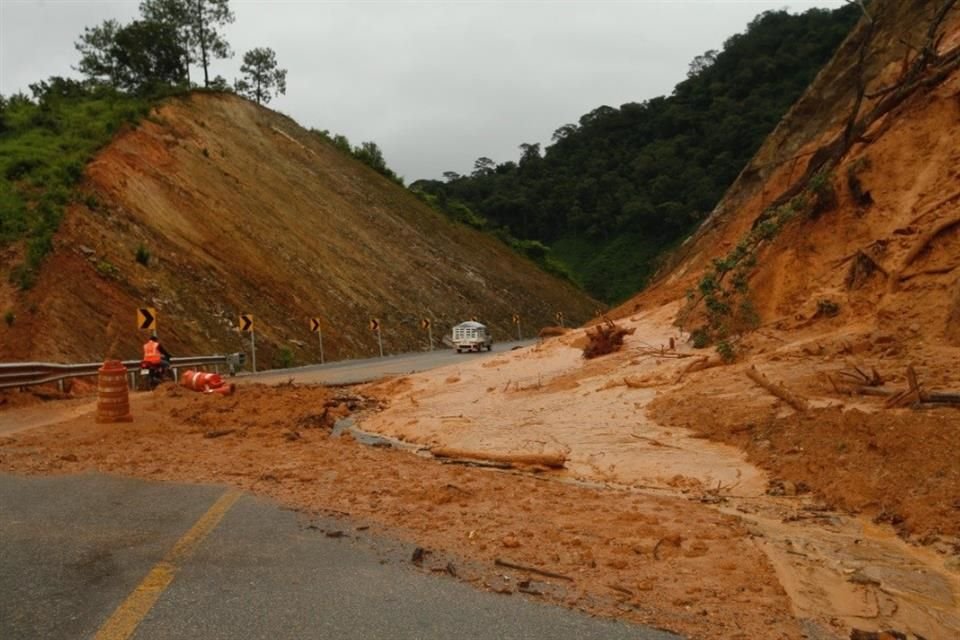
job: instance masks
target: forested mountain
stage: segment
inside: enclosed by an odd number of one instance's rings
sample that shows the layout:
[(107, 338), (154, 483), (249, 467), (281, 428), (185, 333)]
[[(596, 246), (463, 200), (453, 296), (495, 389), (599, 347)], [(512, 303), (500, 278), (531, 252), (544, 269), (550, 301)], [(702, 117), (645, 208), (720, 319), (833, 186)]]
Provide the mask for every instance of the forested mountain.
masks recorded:
[(566, 271), (593, 296), (615, 303), (642, 288), (663, 251), (679, 242), (708, 214), (748, 160), (832, 54), (860, 16), (860, 8), (852, 4), (835, 10), (813, 9), (795, 16), (783, 11), (768, 11), (755, 18), (744, 33), (728, 38), (721, 52), (708, 51), (692, 61), (687, 79), (678, 84), (671, 95), (615, 108), (602, 106), (581, 117), (578, 123), (559, 127), (543, 153), (539, 144), (522, 144), (520, 161), (497, 163), (488, 158), (478, 158), (471, 175), (444, 174), (445, 181), (421, 179), (410, 187), (453, 217), (497, 233), (547, 266)]

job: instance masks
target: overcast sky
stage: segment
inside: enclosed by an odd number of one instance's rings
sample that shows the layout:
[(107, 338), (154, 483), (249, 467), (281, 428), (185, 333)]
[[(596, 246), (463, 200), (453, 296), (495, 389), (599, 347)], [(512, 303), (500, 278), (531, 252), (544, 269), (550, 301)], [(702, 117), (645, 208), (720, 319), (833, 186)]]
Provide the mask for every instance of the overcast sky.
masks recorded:
[[(355, 144), (371, 139), (379, 144), (390, 166), (409, 181), (440, 176), (445, 169), (468, 173), (477, 157), (486, 156), (499, 162), (518, 159), (520, 142), (548, 144), (554, 130), (601, 105), (617, 106), (669, 93), (684, 77), (691, 58), (709, 49), (719, 49), (726, 38), (742, 30), (761, 11), (785, 8), (795, 13), (811, 7), (837, 7), (843, 1), (789, 2), (702, 0), (694, 2), (664, 1), (400, 1), (232, 0), (236, 21), (225, 30), (236, 54), (232, 60), (214, 61), (212, 73), (235, 79), (243, 52), (262, 45), (275, 49), (280, 66), (289, 69), (287, 93), (270, 104), (305, 125), (344, 134)], [(73, 44), (83, 29), (113, 17), (125, 22), (138, 15), (138, 0), (0, 0), (0, 94), (9, 95), (51, 75), (70, 75), (78, 57)]]

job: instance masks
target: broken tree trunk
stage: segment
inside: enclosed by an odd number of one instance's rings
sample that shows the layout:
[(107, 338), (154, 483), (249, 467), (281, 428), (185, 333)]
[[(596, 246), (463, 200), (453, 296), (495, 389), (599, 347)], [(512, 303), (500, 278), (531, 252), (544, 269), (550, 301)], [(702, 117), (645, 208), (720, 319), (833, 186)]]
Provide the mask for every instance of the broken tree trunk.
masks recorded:
[(800, 412), (806, 412), (809, 408), (808, 402), (803, 398), (792, 393), (781, 384), (774, 384), (753, 366), (746, 370), (746, 375), (757, 384), (776, 397), (784, 401), (796, 410)]
[(533, 466), (541, 466), (551, 468), (564, 468), (566, 460), (566, 454), (561, 452), (551, 453), (506, 453), (487, 451), (476, 451), (446, 447), (439, 447), (431, 449), (431, 455), (440, 458), (448, 458), (464, 460), (472, 460)]
[(960, 224), (960, 216), (956, 216), (937, 225), (927, 233), (915, 244), (904, 258), (900, 267), (896, 273), (894, 278), (891, 278), (891, 288), (895, 290), (899, 282), (913, 276), (904, 277), (903, 273), (929, 246), (933, 240), (946, 231)]
[(726, 364), (719, 355), (714, 355), (712, 356), (702, 356), (686, 367), (680, 374), (675, 381), (675, 384), (681, 382), (687, 374), (693, 373)]

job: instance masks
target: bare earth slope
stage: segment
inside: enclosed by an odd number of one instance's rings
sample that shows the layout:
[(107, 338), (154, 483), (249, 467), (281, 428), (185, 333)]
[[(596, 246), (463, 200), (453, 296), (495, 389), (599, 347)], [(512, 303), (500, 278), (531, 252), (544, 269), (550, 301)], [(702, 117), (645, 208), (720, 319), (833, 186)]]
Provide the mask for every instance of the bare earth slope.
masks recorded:
[[(388, 353), (426, 347), (426, 337), (418, 327), (419, 317), (433, 317), (437, 337), (452, 324), (476, 315), (491, 324), (500, 340), (516, 334), (509, 317), (520, 312), (527, 327), (545, 324), (561, 309), (571, 320), (583, 321), (597, 306), (578, 290), (549, 276), (490, 237), (448, 221), (402, 189), (283, 116), (232, 95), (196, 94), (164, 103), (141, 125), (118, 136), (87, 168), (88, 204), (70, 208), (36, 288), (21, 298), (7, 288), (0, 292), (4, 307), (17, 309), (17, 323), (0, 328), (0, 359), (91, 360), (110, 354), (131, 357), (138, 353), (140, 337), (133, 328), (137, 306), (157, 307), (161, 336), (176, 354), (236, 351), (245, 345), (233, 330), (240, 312), (255, 315), (261, 364), (270, 364), (281, 347), (290, 348), (299, 363), (318, 361), (319, 342), (308, 331), (308, 317), (321, 316), (328, 358), (375, 354), (376, 341), (367, 328), (369, 317), (381, 318)], [(141, 243), (151, 254), (148, 268), (134, 261)]]
[[(563, 469), (500, 472), (451, 468), (398, 450), (387, 465), (365, 450), (344, 456), (335, 440), (286, 436), (304, 455), (278, 459), (277, 408), (292, 414), (313, 400), (290, 388), (236, 395), (237, 439), (203, 439), (198, 430), (232, 424), (213, 397), (200, 413), (162, 396), (144, 410), (146, 428), (100, 429), (88, 416), (0, 441), (0, 470), (55, 473), (92, 469), (148, 476), (223, 480), (313, 509), (335, 509), (398, 528), (430, 549), (481, 563), (480, 587), (503, 590), (497, 557), (563, 576), (564, 603), (600, 613), (652, 623), (699, 638), (959, 638), (960, 625), (960, 408), (915, 402), (887, 403), (888, 395), (907, 388), (909, 365), (923, 390), (960, 393), (960, 195), (957, 168), (960, 164), (960, 10), (952, 9), (930, 43), (933, 54), (958, 60), (937, 82), (924, 82), (858, 140), (827, 177), (837, 199), (814, 215), (798, 215), (761, 249), (748, 285), (762, 325), (739, 339), (737, 360), (725, 364), (712, 349), (694, 350), (676, 324), (686, 296), (712, 262), (734, 248), (766, 208), (804, 172), (808, 162), (840, 131), (853, 103), (858, 32), (844, 45), (656, 286), (615, 312), (621, 326), (633, 329), (621, 351), (593, 360), (582, 359), (583, 328), (528, 349), (371, 385), (363, 392), (381, 399), (380, 411), (360, 416), (359, 428), (405, 441), (418, 450), (459, 449), (494, 461), (517, 455), (565, 457)], [(869, 2), (869, 10), (884, 15), (865, 61), (868, 112), (915, 61), (941, 1)], [(338, 478), (362, 478), (363, 491), (336, 492)], [(768, 390), (780, 387), (794, 395), (793, 405)], [(772, 384), (756, 385), (750, 367), (756, 367)], [(852, 384), (857, 367), (874, 386)], [(327, 463), (338, 473), (316, 482)]]

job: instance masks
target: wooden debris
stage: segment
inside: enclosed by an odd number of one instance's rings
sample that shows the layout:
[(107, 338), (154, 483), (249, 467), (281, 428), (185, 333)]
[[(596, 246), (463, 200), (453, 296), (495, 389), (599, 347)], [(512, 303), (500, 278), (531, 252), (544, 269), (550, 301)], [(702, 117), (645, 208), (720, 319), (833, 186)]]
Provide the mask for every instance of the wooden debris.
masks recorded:
[(412, 553), (411, 558), (411, 562), (418, 566), (422, 566), (424, 560), (426, 555), (432, 552), (422, 547), (417, 546)]
[(746, 375), (757, 384), (773, 395), (784, 401), (796, 410), (803, 413), (809, 409), (809, 404), (805, 399), (795, 394), (787, 389), (781, 384), (774, 384), (753, 366), (746, 370)]
[(499, 566), (541, 575), (573, 582), (573, 578), (565, 575), (533, 567), (529, 567), (517, 564), (497, 558), (494, 563)]
[(237, 431), (237, 429), (233, 428), (227, 429), (213, 430), (204, 433), (203, 437), (208, 439), (217, 438), (231, 434)]
[(615, 583), (605, 585), (610, 589), (622, 593), (626, 595), (631, 596), (635, 595), (633, 591), (621, 585), (616, 583)]
[(514, 469), (514, 465), (510, 463), (479, 460), (474, 460), (454, 458), (442, 458), (438, 460), (443, 464), (448, 464), (461, 465), (479, 468), (491, 468), (505, 470)]
[(722, 358), (718, 355), (712, 356), (702, 356), (687, 366), (676, 379), (675, 384), (681, 382), (687, 374), (696, 372), (711, 368), (725, 364)]
[(619, 351), (623, 345), (623, 340), (626, 335), (631, 335), (635, 332), (635, 328), (626, 329), (609, 320), (586, 331), (587, 343), (583, 350), (583, 357), (589, 359)]
[[(908, 384), (908, 388), (884, 388), (882, 384), (876, 385), (872, 384), (874, 379), (880, 379), (874, 369), (874, 375), (869, 382), (861, 382), (849, 388), (840, 387), (831, 376), (827, 376), (837, 393), (847, 395), (861, 395), (881, 397), (886, 398), (884, 405), (888, 408), (902, 407), (929, 408), (960, 405), (960, 393), (956, 392), (936, 391), (928, 391), (923, 388), (913, 366), (907, 368), (906, 377)], [(845, 377), (855, 380), (861, 380), (859, 375), (849, 374)]]
[(507, 453), (488, 451), (476, 451), (446, 447), (437, 447), (430, 450), (433, 456), (439, 458), (476, 461), (491, 463), (503, 463), (513, 465), (534, 465), (557, 469), (565, 466), (566, 454), (561, 452), (551, 453)]
[(878, 387), (884, 385), (884, 381), (875, 367), (871, 367), (871, 373), (868, 374), (854, 364), (853, 371), (841, 371), (838, 375), (842, 376), (859, 386)]
[(934, 239), (944, 232), (960, 224), (960, 216), (956, 216), (937, 225), (921, 238), (908, 253), (905, 257), (898, 273), (898, 279), (903, 271), (914, 262), (919, 255), (927, 248)]

